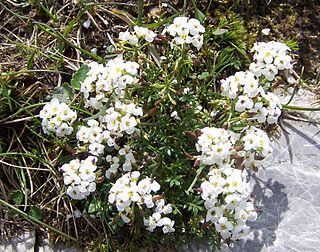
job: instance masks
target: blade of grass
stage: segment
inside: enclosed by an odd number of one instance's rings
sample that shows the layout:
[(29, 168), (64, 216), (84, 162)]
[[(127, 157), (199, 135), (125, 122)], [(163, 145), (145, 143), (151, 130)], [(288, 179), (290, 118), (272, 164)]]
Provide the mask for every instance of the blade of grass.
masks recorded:
[(102, 57), (101, 57), (78, 46), (74, 44), (68, 40), (59, 32), (52, 29), (52, 28), (45, 24), (40, 22), (35, 21), (34, 23), (42, 30), (48, 34), (56, 38), (61, 40), (65, 43), (73, 48), (78, 50), (83, 53), (91, 57), (97, 61), (100, 62), (102, 62)]
[(144, 0), (138, 0), (138, 15), (136, 23), (139, 26), (143, 25), (142, 24), (142, 20), (144, 8)]

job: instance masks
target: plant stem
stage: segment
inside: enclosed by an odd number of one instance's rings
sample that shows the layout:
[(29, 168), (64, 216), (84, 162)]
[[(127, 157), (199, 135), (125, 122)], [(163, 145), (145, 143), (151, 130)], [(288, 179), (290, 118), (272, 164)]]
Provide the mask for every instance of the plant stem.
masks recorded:
[(304, 107), (289, 105), (282, 105), (283, 108), (291, 110), (295, 110), (306, 111), (320, 111), (320, 108), (312, 108)]
[(202, 172), (205, 167), (205, 165), (201, 165), (198, 169), (195, 177), (193, 181), (186, 192), (189, 193), (192, 189), (194, 185), (198, 179), (199, 176)]

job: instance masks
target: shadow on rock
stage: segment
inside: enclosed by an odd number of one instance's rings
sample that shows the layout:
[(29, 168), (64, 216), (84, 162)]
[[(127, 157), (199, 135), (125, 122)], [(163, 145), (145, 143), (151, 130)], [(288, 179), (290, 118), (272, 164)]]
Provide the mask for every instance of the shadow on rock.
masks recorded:
[(252, 234), (246, 239), (235, 243), (235, 247), (233, 251), (245, 251), (256, 252), (260, 251), (264, 248), (267, 248), (273, 245), (276, 239), (276, 230), (279, 224), (283, 217), (283, 213), (288, 210), (288, 199), (287, 194), (284, 193), (285, 186), (277, 181), (274, 181), (271, 179), (264, 180), (259, 178), (255, 175), (253, 175), (252, 178), (254, 182), (254, 186), (253, 191), (255, 198), (254, 202), (259, 211), (258, 217), (256, 221), (251, 223), (248, 223), (251, 228)]

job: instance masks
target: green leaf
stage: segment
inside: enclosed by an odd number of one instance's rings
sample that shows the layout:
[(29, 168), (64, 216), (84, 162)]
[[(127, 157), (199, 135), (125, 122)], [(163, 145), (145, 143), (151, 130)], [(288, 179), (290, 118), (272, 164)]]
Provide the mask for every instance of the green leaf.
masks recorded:
[(27, 65), (27, 69), (29, 70), (33, 68), (34, 59), (35, 55), (35, 51), (32, 51), (32, 52), (28, 60)]
[(97, 212), (102, 209), (101, 202), (102, 201), (100, 201), (95, 198), (90, 202), (88, 209), (88, 213), (91, 214)]
[(83, 82), (85, 80), (86, 76), (89, 71), (89, 69), (88, 65), (83, 65), (73, 76), (71, 80), (71, 86), (76, 90), (80, 90), (81, 82)]
[(201, 24), (203, 24), (206, 18), (204, 13), (202, 12), (197, 8), (195, 8), (195, 15), (196, 19), (197, 19), (199, 20)]
[(113, 54), (116, 48), (112, 45), (111, 45), (106, 48), (106, 49), (109, 54)]
[(14, 201), (15, 205), (20, 205), (22, 202), (24, 197), (23, 193), (17, 190), (14, 190), (10, 195), (11, 199)]
[(150, 55), (151, 55), (155, 62), (158, 66), (160, 68), (162, 68), (160, 61), (160, 56), (154, 46), (150, 45), (147, 45), (147, 47), (149, 51)]
[(41, 220), (42, 216), (42, 214), (39, 208), (35, 206), (31, 206), (31, 208), (28, 213), (30, 216), (38, 220)]
[(60, 102), (69, 103), (70, 100), (72, 100), (73, 96), (72, 88), (70, 87), (68, 83), (63, 83), (62, 85), (54, 88), (52, 92), (52, 97), (50, 98), (55, 98), (59, 100)]
[(83, 120), (83, 121), (94, 120), (98, 119), (101, 115), (105, 115), (106, 110), (109, 105), (109, 103), (107, 103), (107, 104), (101, 107), (98, 113), (95, 114), (91, 116), (84, 119)]
[(216, 36), (221, 35), (225, 33), (229, 31), (227, 29), (223, 29), (217, 28), (216, 30), (211, 33), (214, 35), (218, 35)]
[(199, 79), (202, 80), (207, 79), (209, 76), (209, 72), (202, 72), (200, 76), (199, 74)]

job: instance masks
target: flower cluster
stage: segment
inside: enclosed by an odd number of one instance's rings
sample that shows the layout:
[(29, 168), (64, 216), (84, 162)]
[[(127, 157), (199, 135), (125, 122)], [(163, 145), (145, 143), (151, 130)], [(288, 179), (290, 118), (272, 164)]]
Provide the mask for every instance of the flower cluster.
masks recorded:
[(42, 128), (45, 134), (50, 134), (50, 132), (55, 133), (57, 137), (63, 137), (72, 134), (73, 130), (71, 126), (74, 121), (76, 120), (77, 116), (76, 112), (70, 109), (68, 105), (64, 103), (60, 103), (58, 99), (55, 98), (50, 101), (50, 103), (46, 104), (40, 112), (39, 116), (42, 120)]
[(214, 165), (218, 167), (225, 164), (229, 164), (233, 165), (235, 159), (239, 159), (236, 163), (238, 168), (242, 167), (249, 168), (255, 168), (257, 163), (256, 159), (260, 159), (267, 157), (272, 151), (272, 149), (269, 138), (266, 132), (253, 126), (245, 128), (241, 134), (237, 134), (229, 130), (222, 129), (211, 127), (212, 128), (206, 127), (201, 130), (201, 135), (198, 139), (196, 146), (197, 151), (202, 153), (196, 158), (205, 165)]
[[(156, 192), (160, 190), (160, 185), (154, 180), (148, 177), (145, 178), (139, 181), (140, 173), (141, 172), (136, 171), (127, 173), (118, 179), (117, 180), (110, 190), (108, 198), (109, 204), (115, 204), (118, 211), (122, 219), (125, 223), (129, 223), (131, 221), (129, 217), (132, 212), (132, 205), (137, 204), (140, 208), (144, 205), (149, 209), (156, 206), (156, 211), (148, 220), (144, 218), (144, 222), (150, 231), (157, 227), (163, 226), (163, 232), (165, 233), (174, 231), (173, 224), (174, 226), (174, 221), (172, 221), (167, 217), (161, 218), (161, 214), (167, 214), (171, 212), (172, 208), (170, 204), (166, 205), (163, 199), (155, 200), (153, 198), (152, 192)], [(156, 205), (155, 205), (154, 201), (156, 201)]]
[(120, 32), (119, 35), (119, 40), (123, 43), (128, 43), (132, 45), (134, 45), (138, 44), (139, 40), (139, 39), (143, 39), (148, 42), (153, 42), (153, 41), (156, 36), (156, 34), (152, 31), (147, 28), (144, 27), (134, 26), (134, 30), (133, 32), (129, 32), (128, 30), (124, 32)]
[(257, 98), (257, 103), (256, 101), (254, 108), (250, 111), (258, 113), (257, 114), (256, 120), (260, 123), (268, 122), (266, 123), (271, 124), (277, 123), (278, 119), (282, 112), (281, 110), (282, 108), (279, 97), (273, 93), (271, 92), (267, 92), (269, 93), (262, 92), (262, 96)]
[(258, 77), (262, 75), (269, 81), (274, 80), (279, 71), (287, 70), (291, 72), (293, 67), (291, 63), (292, 59), (290, 55), (288, 55), (290, 48), (284, 44), (280, 42), (274, 41), (268, 42), (259, 42), (255, 43), (252, 49), (254, 62), (251, 63), (249, 67), (250, 71), (254, 73)]
[(134, 133), (137, 130), (135, 126), (137, 126), (139, 120), (135, 117), (142, 116), (143, 113), (141, 108), (132, 103), (127, 104), (117, 101), (114, 105), (109, 107), (104, 113), (104, 115), (99, 116), (99, 121), (91, 119), (87, 121), (87, 126), (81, 126), (78, 131), (76, 135), (78, 141), (88, 145), (89, 153), (96, 156), (103, 154), (104, 150), (105, 143), (110, 147), (117, 147), (115, 142), (115, 138), (122, 137), (124, 132), (130, 135)]
[(105, 66), (96, 62), (92, 62), (88, 63), (89, 71), (87, 74), (86, 79), (81, 83), (81, 87), (80, 91), (83, 93), (85, 101), (85, 106), (86, 108), (90, 107), (96, 109), (100, 109), (103, 105), (109, 101), (111, 95), (115, 93), (116, 97), (123, 98), (125, 91), (124, 91), (127, 86), (138, 82), (137, 75), (139, 67), (138, 63), (129, 61), (125, 62), (122, 58), (119, 57), (112, 60), (108, 61)]
[(233, 145), (235, 143), (237, 136), (232, 131), (228, 131), (224, 129), (214, 128), (204, 127), (206, 128), (201, 129), (201, 135), (198, 139), (196, 146), (197, 151), (202, 153), (198, 156), (198, 160), (202, 161), (206, 165), (211, 165), (216, 164), (220, 165), (228, 158), (229, 158), (232, 153)]
[(144, 225), (146, 226), (148, 231), (153, 232), (155, 228), (159, 227), (163, 227), (162, 228), (163, 233), (170, 233), (175, 231), (174, 227), (175, 221), (172, 220), (168, 217), (162, 217), (162, 214), (168, 214), (172, 212), (172, 208), (171, 204), (165, 204), (165, 203), (164, 199), (159, 199), (161, 200), (156, 201), (156, 210), (152, 215), (147, 218), (144, 217), (143, 222), (144, 220)]
[(63, 173), (64, 184), (68, 186), (66, 194), (72, 198), (77, 200), (81, 200), (87, 197), (92, 192), (96, 191), (96, 184), (95, 182), (96, 176), (95, 172), (97, 168), (96, 164), (97, 158), (93, 156), (89, 156), (84, 160), (75, 159), (63, 165), (60, 169)]
[[(232, 99), (234, 99), (240, 96), (242, 97), (245, 96), (251, 99), (258, 95), (262, 90), (259, 83), (254, 74), (248, 71), (244, 72), (245, 71), (238, 71), (233, 75), (228, 77), (228, 78), (221, 80), (221, 89), (222, 93), (221, 94), (228, 97)], [(244, 111), (244, 109), (240, 105), (236, 104), (236, 109)], [(242, 106), (249, 108), (252, 108), (253, 104), (250, 107), (248, 104)], [(244, 104), (246, 103), (242, 103), (240, 104)]]
[(272, 153), (272, 149), (271, 145), (270, 140), (266, 132), (253, 126), (249, 127), (249, 128), (245, 129), (245, 134), (241, 139), (241, 140), (243, 144), (243, 150), (237, 152), (237, 156), (238, 155), (244, 158), (243, 165), (246, 168), (253, 168), (257, 167), (257, 162), (256, 158), (259, 157), (259, 159), (264, 158), (271, 154)]
[(88, 149), (89, 153), (93, 155), (98, 156), (102, 155), (104, 153), (105, 145), (106, 144), (110, 147), (111, 147), (115, 146), (115, 142), (114, 137), (112, 137), (109, 131), (105, 129), (106, 127), (98, 121), (92, 119), (87, 122), (88, 127), (86, 126), (81, 126), (76, 134), (76, 137), (79, 142), (83, 142), (84, 144), (88, 144)]
[(110, 107), (106, 110), (104, 115), (99, 118), (102, 124), (104, 124), (111, 134), (115, 135), (120, 136), (123, 131), (129, 135), (130, 135), (136, 130), (135, 125), (136, 127), (139, 121), (135, 118), (143, 115), (142, 108), (132, 103), (127, 104), (120, 101), (116, 101), (114, 105)]
[(117, 172), (120, 166), (120, 162), (122, 162), (122, 170), (126, 172), (128, 172), (132, 170), (132, 165), (137, 162), (136, 161), (134, 157), (133, 152), (129, 145), (124, 145), (124, 147), (119, 149), (118, 154), (118, 156), (114, 156), (108, 155), (106, 156), (106, 160), (109, 164), (110, 167), (106, 170), (105, 174), (106, 178), (110, 179), (111, 175), (115, 175)]
[(266, 93), (260, 85), (254, 74), (248, 71), (244, 72), (240, 71), (225, 79), (221, 81), (221, 85), (222, 95), (228, 97), (232, 99), (236, 99), (235, 107), (235, 111), (239, 112), (243, 112), (245, 111), (249, 112), (251, 117), (256, 120), (260, 123), (266, 122), (270, 124), (276, 123), (278, 119), (281, 114), (281, 109), (282, 107), (279, 99), (276, 95), (271, 92)]
[(174, 43), (178, 45), (189, 44), (191, 44), (199, 50), (202, 47), (203, 43), (203, 33), (205, 32), (205, 28), (200, 24), (199, 20), (193, 18), (181, 17), (177, 17), (173, 20), (173, 24), (169, 25), (165, 30), (164, 32), (168, 32), (170, 35), (174, 37), (173, 42)]
[(223, 239), (227, 239), (236, 240), (246, 235), (250, 232), (250, 228), (246, 224), (247, 220), (251, 221), (255, 221), (257, 217), (257, 213), (254, 209), (252, 202), (250, 202), (250, 190), (249, 183), (246, 182), (246, 170), (243, 171), (233, 168), (229, 165), (220, 166), (220, 169), (214, 169), (209, 172), (209, 179), (205, 181), (201, 184), (201, 198), (206, 201), (204, 204), (207, 210), (206, 222), (212, 222), (216, 229)]

